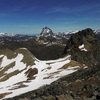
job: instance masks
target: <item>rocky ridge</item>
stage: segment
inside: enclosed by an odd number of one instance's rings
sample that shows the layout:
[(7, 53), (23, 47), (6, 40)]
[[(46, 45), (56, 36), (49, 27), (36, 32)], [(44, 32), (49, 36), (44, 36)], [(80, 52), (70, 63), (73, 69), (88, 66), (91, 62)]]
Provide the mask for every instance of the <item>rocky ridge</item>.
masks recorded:
[(88, 29), (83, 30), (78, 32), (74, 34), (72, 34), (72, 35), (68, 41), (67, 40), (67, 44), (64, 51), (64, 54), (69, 53), (72, 55), (72, 59), (81, 63), (86, 64), (90, 66), (99, 65), (100, 63), (100, 55), (99, 57), (100, 53), (100, 45), (98, 40), (97, 37), (93, 31), (93, 30), (88, 28)]

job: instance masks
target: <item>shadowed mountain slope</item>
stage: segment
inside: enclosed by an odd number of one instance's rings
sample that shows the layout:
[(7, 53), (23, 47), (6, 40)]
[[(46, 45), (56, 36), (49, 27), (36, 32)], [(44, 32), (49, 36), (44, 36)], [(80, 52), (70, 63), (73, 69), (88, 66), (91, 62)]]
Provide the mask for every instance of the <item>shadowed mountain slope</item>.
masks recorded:
[(100, 45), (96, 36), (92, 29), (88, 29), (90, 28), (83, 30), (76, 33), (77, 34), (72, 34), (71, 38), (69, 39), (65, 48), (64, 53), (64, 54), (69, 53), (73, 56), (71, 56), (72, 59), (81, 63), (86, 64), (90, 66), (95, 65), (99, 65), (100, 63)]

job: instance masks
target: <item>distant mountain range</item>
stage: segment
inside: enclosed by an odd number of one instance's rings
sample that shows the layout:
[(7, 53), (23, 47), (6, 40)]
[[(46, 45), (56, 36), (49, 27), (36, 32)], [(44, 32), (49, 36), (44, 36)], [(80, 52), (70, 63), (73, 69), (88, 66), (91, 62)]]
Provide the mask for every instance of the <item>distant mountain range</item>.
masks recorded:
[[(44, 27), (40, 33), (39, 35), (32, 35), (34, 36), (30, 35), (32, 36), (26, 35), (17, 34), (11, 33), (0, 33), (0, 39), (6, 40), (5, 39), (17, 41), (18, 40), (23, 40), (28, 39), (34, 37), (39, 41), (39, 43), (49, 44), (52, 43), (65, 43), (65, 41), (69, 39), (72, 33), (73, 34), (74, 34), (78, 32), (79, 31), (71, 31), (61, 32), (55, 33), (52, 31), (53, 30), (47, 27)], [(100, 34), (100, 30), (95, 30), (94, 32), (98, 37)]]
[(33, 37), (31, 36), (18, 34), (15, 34), (11, 33), (13, 34), (7, 33), (0, 33), (0, 40), (11, 40), (15, 41), (19, 40), (23, 40)]
[[(22, 35), (18, 34), (14, 34), (2, 33), (0, 36), (0, 48), (8, 48), (12, 50), (14, 50), (18, 48), (22, 47), (26, 48), (39, 59), (44, 60), (48, 59), (48, 60), (52, 59), (56, 59), (62, 56), (62, 54), (68, 40), (69, 38), (70, 40), (71, 35), (76, 33), (74, 32), (69, 32), (65, 33), (67, 32), (63, 33), (65, 32), (61, 33), (60, 32), (58, 33), (53, 33), (52, 29), (51, 29), (47, 27), (46, 27), (44, 28), (43, 28), (39, 35), (34, 36)], [(99, 41), (100, 41), (100, 35), (96, 33), (100, 33), (98, 32), (100, 31), (92, 31), (97, 34), (96, 35)], [(49, 54), (50, 51), (52, 53), (50, 54), (52, 55), (47, 55), (47, 53)], [(78, 32), (77, 30), (76, 34)], [(41, 52), (43, 53), (40, 53)]]
[(44, 29), (43, 27), (42, 33), (41, 31), (40, 35), (37, 36), (37, 41), (41, 44), (51, 45), (54, 44), (66, 44), (66, 41), (69, 37), (69, 35), (67, 35), (63, 33), (64, 34), (58, 33), (60, 34), (53, 33), (53, 32), (50, 28), (46, 27)]

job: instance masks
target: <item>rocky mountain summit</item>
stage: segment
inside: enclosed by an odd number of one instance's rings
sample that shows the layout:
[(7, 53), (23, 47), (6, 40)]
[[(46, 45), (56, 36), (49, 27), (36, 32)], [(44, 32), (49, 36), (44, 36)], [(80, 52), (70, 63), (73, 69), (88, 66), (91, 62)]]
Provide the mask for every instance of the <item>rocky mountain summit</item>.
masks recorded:
[(95, 33), (94, 34), (93, 30), (88, 28), (88, 29), (83, 30), (78, 32), (74, 34), (72, 34), (72, 36), (70, 38), (67, 42), (67, 44), (64, 51), (64, 55), (65, 53), (69, 53), (73, 56), (71, 56), (73, 60), (77, 61), (81, 63), (93, 66), (94, 65), (99, 65), (100, 63), (100, 45)]
[(43, 28), (41, 33), (39, 34), (43, 36), (44, 34), (44, 36), (48, 36), (53, 35), (53, 32), (50, 28), (46, 27), (44, 28)]
[(46, 44), (48, 47), (48, 45), (57, 44), (61, 44), (65, 45), (67, 40), (68, 40), (68, 39), (70, 35), (68, 33), (68, 35), (64, 33), (60, 33), (56, 34), (58, 33), (53, 33), (53, 32), (50, 28), (46, 27), (42, 29), (42, 31), (38, 37), (37, 36), (37, 41), (41, 44)]

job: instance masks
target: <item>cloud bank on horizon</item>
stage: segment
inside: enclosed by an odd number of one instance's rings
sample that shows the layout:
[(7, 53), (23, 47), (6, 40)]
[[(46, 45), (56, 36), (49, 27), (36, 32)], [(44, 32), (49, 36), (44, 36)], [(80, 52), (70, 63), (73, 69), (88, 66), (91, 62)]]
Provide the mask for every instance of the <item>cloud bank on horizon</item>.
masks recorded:
[(55, 33), (56, 32), (61, 32), (69, 30), (77, 30), (89, 27), (95, 29), (100, 29), (100, 0), (83, 0), (85, 1), (75, 0), (37, 0), (1, 0), (0, 3), (0, 32), (18, 33), (25, 34), (37, 34), (40, 32), (42, 27), (47, 26), (53, 29)]

